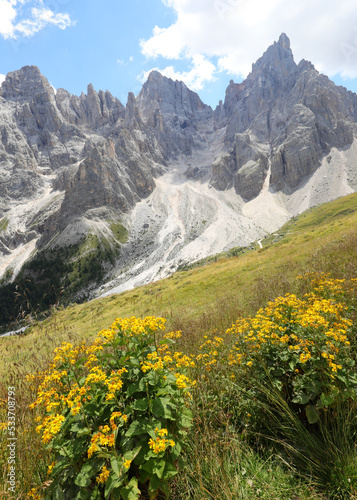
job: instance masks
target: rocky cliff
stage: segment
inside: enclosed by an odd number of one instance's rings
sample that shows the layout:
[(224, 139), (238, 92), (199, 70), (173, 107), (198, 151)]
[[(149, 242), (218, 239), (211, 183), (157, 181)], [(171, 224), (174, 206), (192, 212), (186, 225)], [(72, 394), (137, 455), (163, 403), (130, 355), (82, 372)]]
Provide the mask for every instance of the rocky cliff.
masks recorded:
[[(357, 95), (337, 86), (305, 60), (295, 63), (288, 37), (283, 34), (252, 67), (252, 71), (243, 83), (230, 82), (224, 99), (214, 111), (182, 82), (174, 81), (153, 70), (137, 97), (130, 92), (125, 106), (107, 91), (97, 91), (89, 84), (86, 94), (75, 96), (63, 89), (54, 90), (36, 66), (26, 67), (8, 74), (0, 89), (0, 276), (4, 285), (10, 286), (17, 276), (29, 276), (36, 282), (45, 267), (53, 264), (52, 256), (62, 263), (56, 281), (58, 288), (72, 287), (74, 297), (111, 279), (102, 291), (120, 290), (167, 275), (183, 263), (235, 246), (244, 246), (276, 229), (291, 216), (316, 203), (357, 190), (356, 154), (357, 114)], [(51, 284), (49, 277), (40, 279)], [(99, 271), (91, 274), (88, 269)]]
[[(225, 153), (221, 162), (216, 162), (212, 183), (219, 188), (234, 186), (236, 192), (248, 201), (258, 195), (269, 172), (271, 188), (291, 195), (299, 184), (318, 169), (323, 158), (330, 152), (331, 148), (342, 148), (351, 146), (356, 133), (357, 109), (357, 96), (342, 87), (338, 87), (325, 76), (318, 73), (312, 64), (303, 60), (297, 65), (294, 61), (289, 39), (284, 33), (279, 38), (252, 67), (252, 71), (242, 84), (229, 83), (224, 104), (225, 123), (227, 128), (225, 141), (230, 154), (229, 162)], [(222, 184), (222, 177), (227, 181)]]

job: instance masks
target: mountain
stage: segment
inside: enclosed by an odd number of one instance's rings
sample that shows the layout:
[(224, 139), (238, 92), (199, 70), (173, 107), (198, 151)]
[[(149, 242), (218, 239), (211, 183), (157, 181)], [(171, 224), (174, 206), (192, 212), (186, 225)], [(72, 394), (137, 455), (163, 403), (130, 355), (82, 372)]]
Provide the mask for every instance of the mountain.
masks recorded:
[[(31, 295), (34, 309), (47, 306), (65, 296), (70, 300), (120, 291), (166, 276), (184, 264), (237, 246), (244, 247), (276, 230), (290, 218), (314, 205), (357, 190), (357, 95), (337, 86), (305, 60), (295, 63), (287, 35), (283, 34), (252, 67), (252, 71), (243, 83), (230, 82), (224, 99), (214, 111), (182, 82), (174, 81), (152, 71), (138, 96), (130, 92), (125, 106), (108, 92), (98, 91), (88, 84), (87, 94), (75, 96), (63, 89), (54, 90), (36, 66), (28, 66), (8, 74), (0, 89), (0, 274), (2, 278), (0, 292), (4, 312), (0, 322), (15, 314), (13, 295), (16, 287)], [(31, 300), (18, 300), (25, 313)]]

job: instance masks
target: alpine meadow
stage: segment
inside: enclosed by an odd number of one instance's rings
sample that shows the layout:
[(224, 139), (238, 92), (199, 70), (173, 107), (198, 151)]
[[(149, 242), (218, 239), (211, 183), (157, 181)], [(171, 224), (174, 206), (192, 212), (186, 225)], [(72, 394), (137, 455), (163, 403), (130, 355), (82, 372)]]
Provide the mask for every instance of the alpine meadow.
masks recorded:
[(0, 329), (0, 498), (48, 500), (189, 500), (302, 500), (357, 499), (357, 95), (335, 84), (305, 60), (295, 63), (288, 37), (283, 33), (252, 66), (252, 71), (242, 83), (231, 82), (215, 111), (184, 84), (152, 71), (137, 96), (130, 92), (125, 106), (108, 92), (96, 91), (91, 83), (80, 97), (52, 87), (35, 65), (8, 73), (0, 87), (0, 193)]

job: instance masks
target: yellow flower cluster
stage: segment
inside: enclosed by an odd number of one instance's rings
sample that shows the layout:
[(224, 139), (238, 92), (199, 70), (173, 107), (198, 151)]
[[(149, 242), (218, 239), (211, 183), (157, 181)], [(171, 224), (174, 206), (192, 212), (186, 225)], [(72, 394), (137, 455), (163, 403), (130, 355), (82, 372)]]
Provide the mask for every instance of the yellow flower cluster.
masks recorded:
[(36, 500), (42, 500), (43, 497), (38, 493), (38, 487), (36, 488), (37, 487), (33, 488), (27, 493), (28, 497), (33, 499)]
[(101, 472), (97, 478), (96, 477), (96, 482), (101, 483), (106, 483), (109, 477), (110, 473), (110, 472), (105, 465), (104, 465), (101, 470)]
[[(297, 376), (306, 373), (318, 359), (326, 362), (320, 367), (333, 380), (338, 370), (343, 370), (343, 359), (349, 356), (347, 350), (351, 347), (348, 337), (352, 322), (347, 317), (347, 308), (342, 300), (346, 291), (356, 291), (357, 281), (334, 280), (328, 275), (313, 274), (306, 277), (313, 283), (312, 291), (300, 298), (293, 294), (287, 294), (268, 303), (266, 307), (259, 310), (254, 317), (241, 318), (220, 337), (214, 332), (205, 335), (199, 353), (196, 357), (196, 363), (207, 371), (216, 374), (220, 371), (233, 381), (232, 373), (227, 373), (227, 366), (241, 365), (246, 368), (261, 366), (261, 358), (290, 359), (286, 369)], [(199, 376), (204, 381), (207, 377), (201, 369)], [(326, 352), (326, 358), (321, 354)]]
[(184, 389), (188, 387), (189, 385), (193, 385), (193, 384), (189, 378), (183, 374), (177, 373), (175, 373), (176, 380), (176, 384), (179, 389)]
[[(338, 353), (342, 346), (351, 345), (347, 339), (347, 330), (351, 325), (351, 321), (341, 316), (346, 306), (331, 299), (322, 298), (312, 292), (302, 299), (298, 299), (295, 295), (291, 294), (277, 298), (274, 302), (269, 302), (266, 308), (259, 310), (255, 318), (241, 319), (226, 332), (229, 335), (235, 335), (239, 339), (234, 349), (230, 354), (230, 363), (242, 362), (243, 357), (254, 355), (260, 351), (265, 344), (280, 346), (298, 354), (300, 363), (305, 364), (314, 356), (318, 356), (323, 352), (331, 352)], [(334, 372), (341, 366), (330, 362), (329, 366)]]
[(100, 451), (100, 446), (114, 447), (115, 443), (115, 436), (110, 427), (108, 425), (99, 427), (99, 432), (93, 435), (91, 439), (91, 444), (89, 448), (87, 453), (89, 459), (96, 452)]
[(56, 414), (58, 415), (49, 416), (44, 419), (43, 423), (39, 425), (36, 429), (37, 432), (40, 432), (43, 428), (43, 434), (42, 439), (43, 443), (49, 443), (52, 439), (59, 431), (62, 423), (65, 419), (64, 415), (60, 415)]
[(152, 448), (153, 453), (158, 454), (166, 451), (167, 447), (173, 447), (175, 446), (175, 442), (171, 439), (166, 439), (165, 435), (166, 436), (168, 436), (168, 430), (164, 428), (164, 429), (159, 430), (157, 427), (155, 430), (155, 439), (150, 439), (148, 443), (150, 448), (151, 450)]
[(163, 360), (156, 351), (153, 352), (148, 354), (146, 359), (145, 362), (141, 362), (141, 370), (145, 373), (150, 370), (154, 370), (155, 371), (164, 369), (164, 362)]
[(120, 418), (124, 421), (122, 422), (126, 422), (128, 418), (127, 415), (123, 414), (120, 412), (113, 412), (110, 418), (110, 425), (112, 429), (113, 430), (114, 430), (118, 427), (115, 423), (116, 418)]
[[(177, 369), (186, 368), (191, 368), (195, 367), (194, 355), (189, 356), (181, 352), (170, 350), (168, 344), (163, 344), (155, 351), (148, 354), (146, 358), (141, 364), (141, 370), (145, 373), (150, 370), (156, 371), (168, 368), (170, 371), (175, 372), (177, 387), (180, 389), (186, 389), (193, 386), (195, 382), (186, 376), (180, 373), (177, 373)], [(164, 335), (164, 339), (177, 339), (181, 337), (181, 331), (176, 332), (171, 332)], [(190, 397), (189, 393), (186, 394)]]

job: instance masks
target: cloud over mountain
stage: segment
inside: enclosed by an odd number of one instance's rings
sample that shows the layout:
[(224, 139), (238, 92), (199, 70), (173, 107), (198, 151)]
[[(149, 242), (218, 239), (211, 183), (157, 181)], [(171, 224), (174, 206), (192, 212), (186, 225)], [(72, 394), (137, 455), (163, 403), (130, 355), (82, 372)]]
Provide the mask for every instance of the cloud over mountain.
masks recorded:
[[(357, 26), (355, 21), (357, 10), (355, 2), (348, 0), (343, 0), (337, 4), (332, 0), (328, 0), (323, 3), (319, 0), (302, 0), (297, 3), (290, 0), (274, 0), (267, 2), (263, 0), (177, 0), (163, 0), (164, 4), (175, 11), (177, 17), (175, 22), (166, 28), (156, 26), (151, 37), (141, 42), (142, 53), (148, 57), (190, 62), (194, 72), (200, 73), (201, 66), (197, 62), (199, 55), (214, 64), (216, 71), (224, 71), (236, 77), (246, 77), (251, 68), (251, 61), (257, 59), (272, 39), (276, 39), (281, 32), (289, 33), (297, 62), (303, 58), (314, 61), (317, 69), (330, 76), (339, 74), (343, 77), (354, 79), (357, 75)], [(214, 74), (213, 69), (205, 75), (206, 66), (202, 66), (201, 82), (211, 80)], [(188, 84), (192, 84), (190, 71), (182, 73), (182, 79)], [(166, 74), (176, 71), (170, 65), (160, 70)]]

